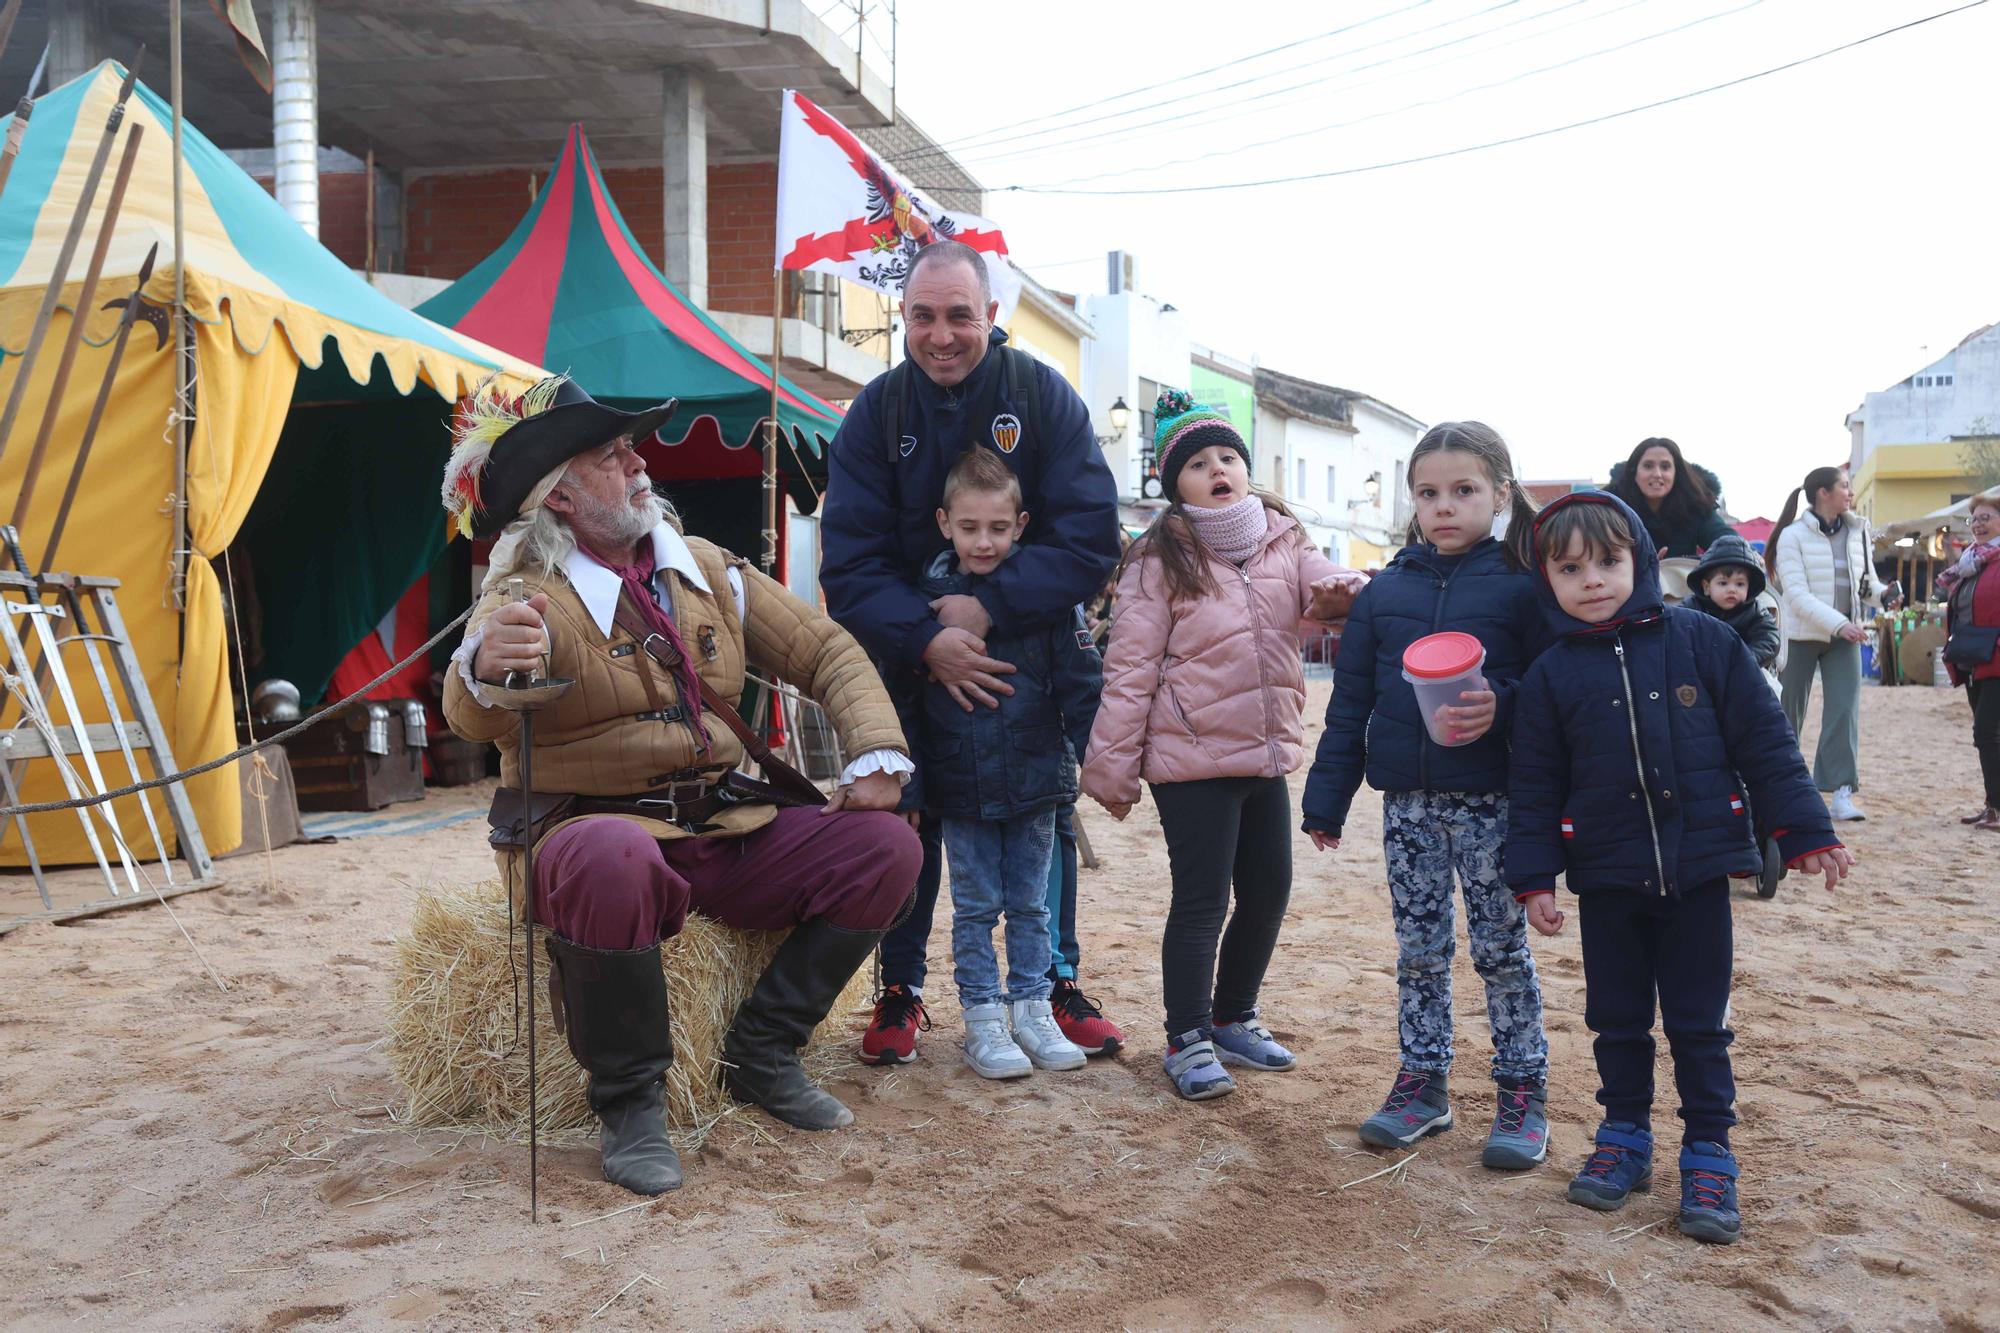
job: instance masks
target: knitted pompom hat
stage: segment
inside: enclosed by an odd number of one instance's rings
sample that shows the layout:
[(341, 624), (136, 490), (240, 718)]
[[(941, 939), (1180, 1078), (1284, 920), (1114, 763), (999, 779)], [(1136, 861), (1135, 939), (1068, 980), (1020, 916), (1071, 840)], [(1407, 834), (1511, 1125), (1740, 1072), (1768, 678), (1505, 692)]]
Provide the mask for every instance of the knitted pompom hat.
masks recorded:
[(1226, 446), (1238, 452), (1248, 467), (1251, 461), (1249, 448), (1222, 408), (1195, 402), (1186, 392), (1170, 388), (1161, 390), (1156, 403), (1155, 452), (1164, 496), (1171, 501), (1178, 498), (1176, 487), (1179, 471), (1191, 457), (1210, 446)]

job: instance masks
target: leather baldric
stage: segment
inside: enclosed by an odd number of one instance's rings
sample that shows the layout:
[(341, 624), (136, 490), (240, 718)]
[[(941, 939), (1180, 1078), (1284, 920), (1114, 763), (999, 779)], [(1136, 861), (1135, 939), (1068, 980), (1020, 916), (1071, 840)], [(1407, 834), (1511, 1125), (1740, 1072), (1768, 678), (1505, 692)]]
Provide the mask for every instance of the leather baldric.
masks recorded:
[[(828, 799), (816, 784), (774, 754), (764, 740), (696, 670), (690, 670), (698, 688), (701, 707), (705, 713), (721, 721), (737, 739), (748, 756), (760, 766), (767, 782), (763, 783), (782, 804), (824, 806)], [(667, 638), (648, 629), (628, 593), (622, 589), (614, 613), (614, 625), (631, 637), (650, 661), (666, 672), (668, 678), (678, 680), (684, 664)], [(653, 709), (664, 714), (669, 710), (651, 669), (644, 663), (639, 665), (643, 683)]]

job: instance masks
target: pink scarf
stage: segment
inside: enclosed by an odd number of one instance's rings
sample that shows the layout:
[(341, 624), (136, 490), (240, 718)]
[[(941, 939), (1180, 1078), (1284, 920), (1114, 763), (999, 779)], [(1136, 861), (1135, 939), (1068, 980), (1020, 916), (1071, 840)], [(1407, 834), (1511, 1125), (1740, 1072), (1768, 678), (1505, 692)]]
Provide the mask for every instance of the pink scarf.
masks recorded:
[(1183, 504), (1183, 510), (1202, 543), (1213, 553), (1232, 564), (1240, 566), (1256, 552), (1268, 533), (1268, 511), (1260, 495), (1253, 494), (1223, 508), (1205, 508), (1189, 504)]
[(704, 753), (710, 749), (710, 738), (702, 719), (700, 683), (690, 657), (672, 619), (656, 600), (652, 585), (656, 567), (651, 542), (640, 543), (636, 564), (619, 564), (579, 543), (581, 552), (618, 576), (624, 590), (649, 630), (665, 640), (676, 660), (682, 710)]

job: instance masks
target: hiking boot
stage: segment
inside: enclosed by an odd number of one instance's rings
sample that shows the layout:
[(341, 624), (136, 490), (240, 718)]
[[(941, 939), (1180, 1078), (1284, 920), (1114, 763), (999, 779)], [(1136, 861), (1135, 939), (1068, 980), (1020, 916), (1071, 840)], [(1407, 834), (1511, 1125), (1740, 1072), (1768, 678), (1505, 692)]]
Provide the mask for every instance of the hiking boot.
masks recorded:
[[(999, 1080), (1029, 1076), (1033, 1071), (1034, 1065), (1016, 1042), (1009, 1030), (1007, 1007), (995, 1003), (968, 1007), (963, 1010), (965, 1037), (963, 1046), (965, 1063), (983, 1078)], [(1079, 1052), (1078, 1063), (1083, 1063)]]
[(1546, 1160), (1548, 1149), (1548, 1124), (1545, 1112), (1546, 1089), (1542, 1083), (1526, 1080), (1502, 1080), (1499, 1084), (1495, 1119), (1482, 1153), (1482, 1165), (1499, 1170), (1525, 1170), (1539, 1165)]
[(864, 1034), (859, 1058), (864, 1063), (874, 1065), (910, 1063), (917, 1059), (918, 1032), (931, 1030), (931, 1022), (920, 996), (908, 986), (896, 984), (884, 988), (876, 997), (873, 1020)]
[(1448, 1100), (1448, 1079), (1445, 1073), (1423, 1073), (1401, 1069), (1383, 1106), (1359, 1126), (1359, 1135), (1363, 1142), (1385, 1148), (1408, 1147), (1424, 1136), (1449, 1130), (1453, 1122)]
[(1597, 1130), (1592, 1154), (1568, 1186), (1567, 1197), (1571, 1202), (1599, 1211), (1613, 1211), (1622, 1208), (1631, 1194), (1649, 1192), (1651, 1181), (1652, 1134), (1631, 1122), (1604, 1121)]
[(1853, 798), (1853, 789), (1848, 786), (1841, 786), (1834, 791), (1829, 802), (1829, 815), (1832, 820), (1838, 822), (1865, 821), (1867, 817), (1855, 804)]
[(1215, 1049), (1206, 1030), (1195, 1029), (1170, 1040), (1162, 1063), (1180, 1097), (1189, 1100), (1205, 1100), (1226, 1095), (1236, 1090), (1235, 1082), (1217, 1059)]
[(1297, 1065), (1295, 1056), (1275, 1040), (1272, 1033), (1259, 1021), (1257, 1009), (1253, 1008), (1238, 1021), (1214, 1026), (1210, 1036), (1222, 1064), (1272, 1071), (1289, 1071)]
[(1686, 1144), (1680, 1152), (1681, 1202), (1676, 1224), (1681, 1233), (1697, 1240), (1717, 1244), (1733, 1244), (1740, 1238), (1741, 1227), (1737, 1199), (1738, 1162), (1727, 1148), (1713, 1142), (1705, 1141)]
[(1102, 1015), (1097, 1005), (1083, 993), (1074, 980), (1057, 980), (1049, 998), (1055, 1022), (1069, 1041), (1088, 1056), (1116, 1053), (1125, 1044), (1122, 1032)]
[(1013, 1040), (1036, 1068), (1055, 1071), (1065, 1071), (1083, 1068), (1087, 1062), (1086, 1054), (1065, 1036), (1053, 1016), (1050, 1001), (1045, 998), (1013, 1001), (1008, 1007)]

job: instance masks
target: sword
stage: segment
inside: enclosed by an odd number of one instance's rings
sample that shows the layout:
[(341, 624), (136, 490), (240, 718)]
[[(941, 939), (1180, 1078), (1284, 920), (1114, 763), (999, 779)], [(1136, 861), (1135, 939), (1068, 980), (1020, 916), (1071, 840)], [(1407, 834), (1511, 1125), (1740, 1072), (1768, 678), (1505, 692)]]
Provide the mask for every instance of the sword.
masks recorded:
[[(535, 979), (535, 901), (533, 793), (533, 722), (535, 712), (555, 702), (575, 684), (574, 679), (552, 678), (532, 670), (528, 672), (508, 671), (503, 687), (491, 693), (499, 707), (518, 712), (520, 732), (520, 782), (526, 832), (523, 859), (528, 995), (527, 1012), (528, 1034), (531, 1221), (538, 1221), (538, 1108)], [(511, 601), (529, 601), (523, 578), (509, 578), (506, 583)], [(544, 669), (549, 660), (545, 649)]]

